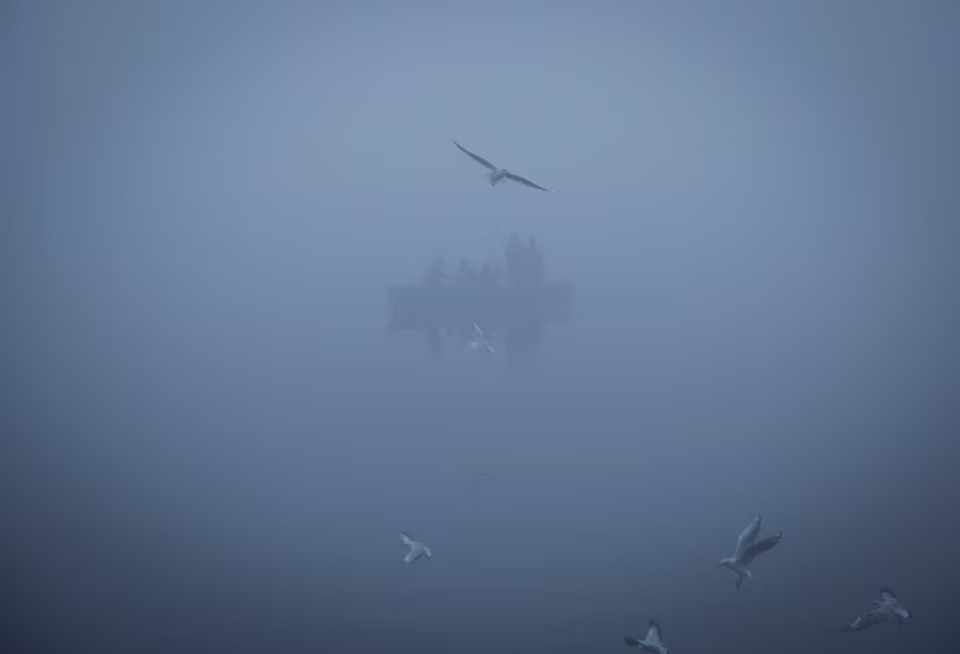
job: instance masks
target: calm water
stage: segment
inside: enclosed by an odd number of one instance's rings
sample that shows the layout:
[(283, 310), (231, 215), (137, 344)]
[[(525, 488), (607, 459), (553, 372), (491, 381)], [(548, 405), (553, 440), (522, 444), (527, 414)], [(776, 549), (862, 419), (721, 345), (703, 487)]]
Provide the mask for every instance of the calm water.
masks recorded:
[[(672, 653), (957, 652), (960, 386), (956, 80), (960, 10), (952, 1), (751, 2), (467, 3), (86, 3), (0, 2), (0, 105), (0, 407), (0, 651), (22, 653), (627, 652), (623, 639), (657, 617)], [(572, 322), (545, 325), (538, 351), (517, 361), (453, 346), (435, 357), (422, 336), (389, 333), (386, 286), (418, 282), (434, 256), (482, 262), (499, 256), (512, 231), (539, 239), (549, 278), (575, 282)], [(783, 543), (753, 563), (754, 579), (737, 592), (732, 574), (715, 566), (758, 511), (766, 534), (784, 533)], [(915, 618), (846, 635), (839, 630), (871, 603), (882, 585), (892, 586)], [(451, 139), (557, 192), (486, 183), (482, 169), (454, 148)], [(401, 529), (430, 545), (434, 559), (404, 566)]]
[[(936, 379), (905, 384), (920, 359), (940, 356), (930, 344), (884, 327), (884, 311), (828, 328), (800, 307), (776, 317), (763, 311), (763, 297), (742, 297), (735, 318), (715, 302), (630, 298), (641, 307), (614, 301), (579, 288), (573, 323), (549, 326), (538, 358), (520, 366), (459, 347), (436, 360), (420, 338), (386, 334), (381, 293), (335, 321), (317, 307), (277, 301), (267, 311), (213, 318), (201, 308), (186, 328), (158, 318), (131, 326), (122, 310), (72, 337), (49, 325), (60, 352), (35, 360), (17, 425), (24, 436), (16, 485), (23, 497), (6, 538), (18, 556), (12, 621), (26, 651), (61, 651), (77, 646), (106, 651), (358, 651), (621, 650), (623, 635), (642, 630), (649, 614), (661, 619), (669, 646), (684, 650), (803, 651), (812, 637), (827, 651), (874, 651), (919, 642), (930, 652), (951, 641), (952, 553), (955, 549), (953, 446), (942, 426), (957, 420)], [(731, 575), (712, 564), (731, 553), (738, 532), (757, 510), (765, 516), (764, 533), (786, 532), (783, 544), (753, 565), (756, 578), (737, 593)], [(867, 606), (879, 584), (893, 585), (916, 614), (914, 624), (848, 636), (838, 628)], [(435, 549), (435, 559), (404, 567), (398, 533), (408, 529)]]

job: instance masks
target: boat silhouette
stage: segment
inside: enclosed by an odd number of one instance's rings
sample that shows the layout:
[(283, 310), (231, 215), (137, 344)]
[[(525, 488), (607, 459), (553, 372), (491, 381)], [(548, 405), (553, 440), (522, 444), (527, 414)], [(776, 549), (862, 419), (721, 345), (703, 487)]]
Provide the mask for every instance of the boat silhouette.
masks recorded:
[[(389, 330), (393, 332), (410, 333), (418, 332), (426, 335), (434, 350), (441, 350), (445, 341), (451, 339), (466, 344), (474, 331), (474, 324), (479, 324), (497, 336), (509, 358), (537, 351), (542, 340), (543, 325), (550, 322), (565, 322), (571, 319), (573, 284), (568, 281), (545, 281), (538, 270), (529, 275), (509, 274), (505, 283), (460, 279), (458, 284), (446, 283), (447, 277), (438, 271), (436, 261), (426, 282), (418, 285), (398, 285), (387, 288), (387, 295), (390, 306)], [(508, 270), (514, 267), (522, 270), (522, 255), (513, 263), (508, 249)]]

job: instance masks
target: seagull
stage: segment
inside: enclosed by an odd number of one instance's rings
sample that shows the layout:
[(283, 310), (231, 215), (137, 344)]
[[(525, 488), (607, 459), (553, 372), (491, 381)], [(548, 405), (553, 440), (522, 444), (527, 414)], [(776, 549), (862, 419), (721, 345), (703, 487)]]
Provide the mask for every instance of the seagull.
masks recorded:
[(861, 631), (871, 626), (895, 619), (901, 624), (911, 620), (912, 614), (902, 606), (893, 590), (883, 586), (880, 590), (880, 599), (873, 601), (873, 607), (856, 618), (842, 629), (846, 632), (852, 632)]
[(489, 170), (488, 176), (491, 186), (494, 186), (503, 179), (508, 179), (542, 191), (547, 191), (549, 190), (527, 179), (503, 169), (499, 168), (484, 158), (468, 150), (455, 141), (452, 142), (462, 151)]
[(474, 322), (473, 326), (475, 334), (475, 338), (469, 342), (470, 349), (475, 350), (482, 348), (486, 349), (488, 352), (493, 353), (496, 351), (493, 345), (486, 336), (481, 328)]
[(401, 540), (409, 549), (403, 560), (406, 563), (412, 563), (425, 555), (427, 559), (432, 559), (432, 553), (429, 547), (413, 539), (410, 535), (405, 532), (401, 531)]
[(761, 517), (759, 513), (742, 532), (739, 536), (736, 549), (733, 557), (723, 559), (717, 565), (726, 568), (738, 575), (736, 586), (739, 590), (744, 578), (752, 578), (752, 574), (746, 567), (758, 556), (779, 544), (783, 536), (782, 530), (777, 536), (768, 537), (756, 542), (761, 522)]
[(668, 654), (668, 649), (663, 642), (660, 624), (654, 619), (649, 620), (649, 628), (646, 637), (642, 640), (633, 636), (628, 636), (624, 639), (627, 645), (634, 647), (638, 647), (643, 651), (658, 654)]

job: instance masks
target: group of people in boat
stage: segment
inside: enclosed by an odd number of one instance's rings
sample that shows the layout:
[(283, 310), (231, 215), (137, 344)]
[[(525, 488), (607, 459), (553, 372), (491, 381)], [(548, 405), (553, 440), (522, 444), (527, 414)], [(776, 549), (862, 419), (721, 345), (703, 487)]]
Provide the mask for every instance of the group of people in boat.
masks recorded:
[[(430, 287), (483, 288), (499, 287), (503, 279), (503, 270), (499, 264), (486, 262), (477, 271), (466, 259), (462, 259), (455, 275), (447, 274), (443, 257), (437, 257), (428, 269), (424, 279), (424, 285)], [(506, 252), (506, 284), (512, 286), (533, 286), (543, 283), (543, 256), (534, 238), (529, 238), (526, 245), (522, 243), (520, 237), (515, 233), (511, 236)]]

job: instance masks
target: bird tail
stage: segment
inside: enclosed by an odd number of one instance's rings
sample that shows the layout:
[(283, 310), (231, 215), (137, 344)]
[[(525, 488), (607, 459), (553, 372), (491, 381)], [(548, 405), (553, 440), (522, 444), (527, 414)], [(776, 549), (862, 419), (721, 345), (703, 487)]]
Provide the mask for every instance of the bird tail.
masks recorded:
[(738, 577), (736, 582), (736, 586), (738, 590), (740, 589), (742, 584), (745, 579), (752, 579), (752, 574), (750, 570), (746, 569), (742, 569), (742, 570), (738, 572)]

